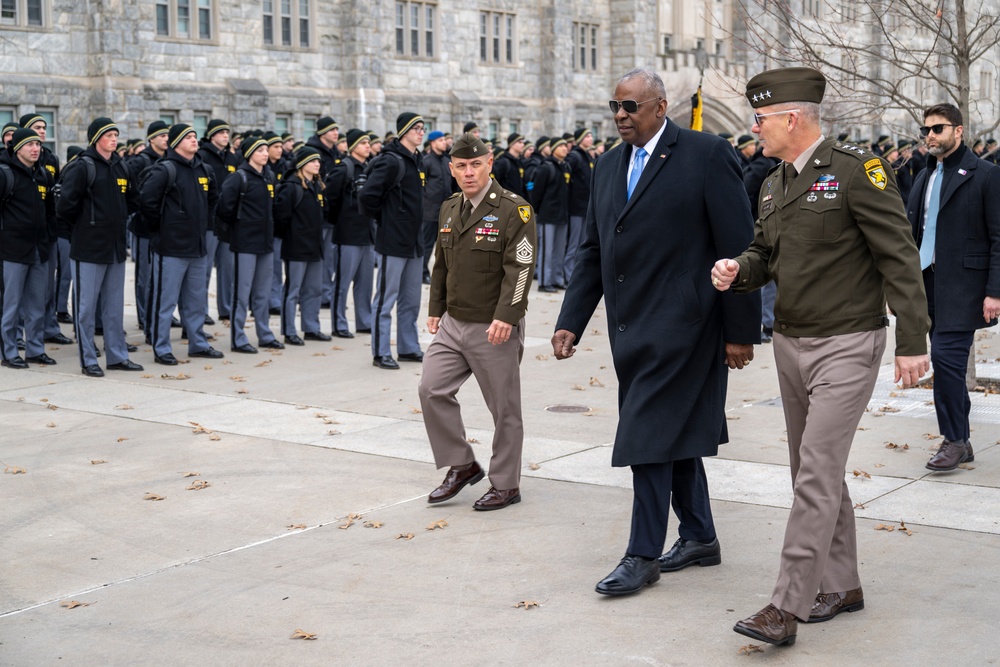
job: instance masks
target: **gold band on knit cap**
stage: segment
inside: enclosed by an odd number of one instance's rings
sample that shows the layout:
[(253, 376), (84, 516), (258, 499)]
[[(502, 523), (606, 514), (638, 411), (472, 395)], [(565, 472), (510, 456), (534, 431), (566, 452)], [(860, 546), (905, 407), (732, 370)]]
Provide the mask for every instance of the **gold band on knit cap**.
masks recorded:
[(40, 138), (36, 133), (34, 136), (30, 136), (23, 139), (17, 144), (13, 147), (13, 151), (15, 154), (23, 147), (27, 144), (31, 142), (37, 142), (42, 143)]
[(421, 115), (417, 115), (412, 119), (402, 128), (397, 132), (397, 136), (401, 137), (407, 133), (416, 123), (421, 122), (425, 122)]
[(321, 160), (319, 153), (310, 153), (297, 162), (296, 167), (297, 170), (302, 168), (308, 163), (314, 160)]

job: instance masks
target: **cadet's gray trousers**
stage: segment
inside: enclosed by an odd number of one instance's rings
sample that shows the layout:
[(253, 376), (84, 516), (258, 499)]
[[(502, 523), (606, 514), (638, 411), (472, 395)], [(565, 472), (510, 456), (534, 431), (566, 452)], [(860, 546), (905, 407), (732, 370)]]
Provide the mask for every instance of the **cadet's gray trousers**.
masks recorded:
[(167, 257), (153, 253), (153, 281), (150, 287), (153, 291), (152, 306), (149, 316), (153, 326), (152, 336), (155, 356), (162, 356), (172, 352), (170, 337), (173, 313), (178, 304), (182, 323), (188, 334), (188, 354), (204, 351), (210, 347), (204, 332), (204, 323), (207, 310), (207, 286), (205, 282), (205, 266), (208, 261), (207, 256), (196, 258)]
[(446, 313), (440, 320), (439, 330), (429, 347), (423, 363), (423, 372), (418, 388), (425, 426), (438, 468), (466, 465), (475, 460), (474, 452), (467, 439), (456, 394), (470, 375), (475, 375), (493, 419), (495, 427), (489, 473), (490, 484), (497, 489), (507, 490), (519, 487), (523, 434), (519, 365), (523, 356), (524, 340), (524, 319), (513, 328), (509, 340), (499, 345), (490, 344), (487, 337), (488, 323), (472, 323), (455, 320)]
[(283, 336), (297, 335), (295, 324), (295, 313), (299, 309), (301, 329), (306, 333), (320, 333), (321, 329), (319, 317), (323, 266), (322, 261), (307, 262), (303, 261), (285, 261), (285, 278), (281, 319), (282, 323), (281, 330)]
[(273, 272), (273, 253), (260, 254), (234, 253), (234, 293), (233, 310), (230, 329), (232, 348), (250, 343), (244, 331), (247, 315), (248, 307), (252, 309), (258, 342), (261, 346), (276, 339), (269, 327), (269, 302)]
[(2, 302), (2, 319), (0, 323), (3, 360), (9, 360), (20, 356), (16, 344), (20, 331), (20, 324), (23, 319), (25, 351), (27, 357), (33, 357), (44, 353), (44, 320), (48, 283), (48, 262), (35, 261), (31, 264), (23, 264), (7, 261), (2, 261), (2, 283), (0, 283), (0, 302)]
[(380, 255), (378, 278), (373, 303), (372, 353), (374, 357), (391, 356), (391, 348), (390, 344), (393, 306), (395, 306), (397, 319), (396, 332), (396, 345), (398, 354), (415, 354), (420, 353), (417, 325), (417, 319), (419, 311), (422, 281), (422, 256), (410, 258)]
[(99, 307), (103, 333), (103, 339), (107, 365), (119, 364), (129, 358), (123, 325), (125, 262), (102, 264), (73, 261), (74, 301), (74, 321), (81, 368), (98, 364), (94, 335)]
[(333, 332), (349, 330), (346, 312), (347, 294), (353, 282), (353, 300), (355, 312), (355, 329), (372, 330), (372, 299), (374, 260), (374, 250), (372, 246), (337, 245), (338, 256), (336, 278), (334, 288), (334, 301), (331, 308), (331, 319)]

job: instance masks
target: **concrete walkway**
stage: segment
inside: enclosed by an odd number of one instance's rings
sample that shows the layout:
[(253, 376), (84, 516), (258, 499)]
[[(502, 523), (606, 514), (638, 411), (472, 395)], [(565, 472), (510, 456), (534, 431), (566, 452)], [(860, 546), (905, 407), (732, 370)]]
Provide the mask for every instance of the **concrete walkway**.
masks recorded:
[[(418, 408), (419, 365), (404, 363), (401, 372), (372, 368), (368, 336), (252, 355), (186, 362), (185, 346), (175, 341), (179, 367), (157, 366), (147, 345), (131, 356), (147, 370), (92, 379), (80, 375), (74, 347), (48, 349), (59, 365), (19, 372), (0, 368), (0, 511), (0, 665), (743, 665), (987, 665), (1000, 663), (1000, 445), (1000, 395), (973, 395), (975, 463), (949, 474), (928, 474), (923, 465), (939, 443), (929, 389), (894, 389), (889, 355), (845, 471), (857, 509), (866, 610), (819, 625), (800, 625), (797, 645), (741, 654), (750, 641), (731, 631), (733, 623), (766, 605), (777, 573), (778, 556), (791, 499), (783, 421), (770, 346), (760, 346), (751, 368), (731, 374), (728, 407), (731, 442), (707, 465), (724, 557), (722, 566), (668, 574), (636, 596), (613, 600), (595, 594), (592, 587), (617, 564), (627, 542), (631, 497), (629, 472), (610, 467), (618, 391), (601, 312), (573, 360), (555, 362), (548, 341), (562, 296), (533, 293), (522, 373), (526, 432), (521, 503), (499, 512), (475, 513), (470, 506), (488, 487), (480, 483), (444, 505), (427, 506), (425, 496), (444, 476), (434, 468)], [(482, 462), (489, 460), (490, 418), (473, 380), (461, 393), (467, 429)], [(986, 330), (976, 340), (981, 375), (1000, 377), (1000, 337)], [(585, 413), (546, 412), (553, 405), (583, 406)], [(289, 639), (297, 629), (317, 635), (315, 641)], [(207, 327), (224, 343), (226, 329)]]

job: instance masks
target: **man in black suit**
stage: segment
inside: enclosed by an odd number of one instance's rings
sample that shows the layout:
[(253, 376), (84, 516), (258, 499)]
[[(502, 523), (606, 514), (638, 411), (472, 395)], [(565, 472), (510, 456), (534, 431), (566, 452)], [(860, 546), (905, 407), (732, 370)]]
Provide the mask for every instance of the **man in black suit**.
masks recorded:
[[(632, 593), (659, 579), (661, 571), (675, 571), (692, 564), (715, 565), (722, 561), (712, 516), (702, 457), (717, 454), (719, 444), (729, 440), (724, 416), (727, 368), (743, 368), (753, 357), (753, 344), (760, 341), (760, 299), (754, 295), (731, 296), (716, 293), (705, 278), (718, 252), (742, 251), (753, 237), (753, 223), (736, 155), (729, 142), (708, 134), (683, 130), (666, 119), (667, 102), (662, 79), (652, 70), (638, 69), (627, 72), (619, 81), (610, 104), (622, 143), (596, 162), (585, 236), (552, 340), (555, 357), (570, 358), (601, 298), (605, 298), (612, 351), (620, 383), (620, 418), (611, 465), (632, 467), (634, 496), (630, 543), (618, 567), (596, 586), (598, 594), (617, 595)], [(679, 539), (667, 553), (662, 555), (671, 503), (679, 518)]]
[(906, 211), (919, 251), (931, 322), (931, 356), (934, 372), (934, 403), (944, 443), (925, 466), (932, 471), (949, 471), (974, 458), (970, 437), (969, 415), (971, 404), (965, 379), (968, 360), (976, 329), (995, 325), (1000, 314), (1000, 251), (994, 242), (1000, 235), (1000, 168), (978, 157), (962, 142), (964, 133), (962, 113), (952, 104), (939, 104), (926, 109), (921, 130), (928, 148), (928, 166), (916, 177)]

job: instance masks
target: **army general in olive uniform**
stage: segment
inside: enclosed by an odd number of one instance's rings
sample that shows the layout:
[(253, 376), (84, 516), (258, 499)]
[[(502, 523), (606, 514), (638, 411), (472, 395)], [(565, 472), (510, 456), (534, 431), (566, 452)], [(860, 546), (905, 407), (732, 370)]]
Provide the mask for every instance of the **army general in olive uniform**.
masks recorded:
[(736, 632), (773, 644), (793, 644), (798, 622), (821, 622), (865, 607), (858, 570), (854, 512), (844, 473), (856, 428), (873, 392), (886, 342), (886, 302), (896, 315), (895, 381), (912, 387), (930, 367), (925, 344), (929, 325), (919, 259), (889, 163), (864, 149), (824, 138), (820, 130), (820, 105), (827, 82), (821, 73), (809, 68), (786, 68), (762, 73), (748, 81), (746, 95), (756, 113), (753, 131), (759, 135), (765, 156), (782, 159), (784, 163), (770, 172), (761, 189), (754, 241), (740, 257), (717, 261), (710, 278), (717, 289), (757, 290), (773, 279), (776, 285), (774, 353), (786, 424), (794, 498), (786, 529), (778, 576), (769, 606), (735, 625)]
[(430, 293), (428, 329), (435, 337), (426, 354), (419, 390), (425, 425), (438, 468), (450, 467), (444, 482), (427, 497), (430, 503), (452, 499), (465, 485), (478, 483), (485, 475), (466, 439), (456, 394), (471, 373), (475, 375), (494, 420), (495, 428), (489, 474), (491, 489), (473, 505), (476, 510), (494, 510), (520, 501), (519, 485), (523, 436), (519, 366), (523, 354), (525, 310), (534, 268), (537, 239), (534, 212), (525, 199), (506, 190), (490, 177), (494, 159), (484, 143), (472, 133), (466, 133), (452, 146), (450, 170), (463, 192), (446, 200), (441, 207)]

